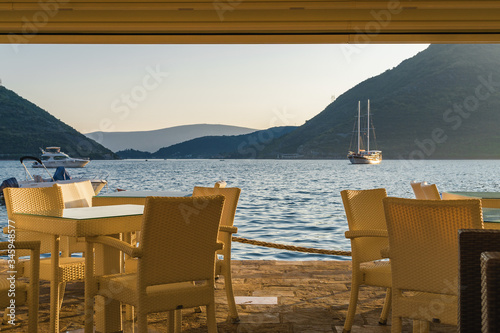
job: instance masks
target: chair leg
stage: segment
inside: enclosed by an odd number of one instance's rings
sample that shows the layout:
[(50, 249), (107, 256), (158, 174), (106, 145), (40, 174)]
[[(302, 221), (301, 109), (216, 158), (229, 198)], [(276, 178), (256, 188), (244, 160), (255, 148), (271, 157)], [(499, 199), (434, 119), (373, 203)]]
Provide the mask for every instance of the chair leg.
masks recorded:
[(429, 333), (430, 326), (430, 322), (427, 321), (413, 320), (413, 332), (416, 333)]
[(358, 285), (355, 281), (354, 277), (351, 286), (350, 300), (349, 303), (348, 312), (344, 324), (343, 333), (347, 333), (350, 332), (353, 324), (354, 318), (356, 312), (357, 302), (359, 290), (359, 283)]
[(129, 321), (133, 321), (134, 317), (134, 307), (128, 304), (125, 304), (125, 313), (124, 320)]
[(380, 325), (386, 325), (389, 312), (391, 307), (392, 299), (392, 290), (391, 288), (387, 288), (384, 304), (381, 314), (379, 322)]
[(182, 330), (182, 310), (180, 309), (174, 311), (174, 320), (175, 324), (174, 331), (176, 333), (180, 333)]
[(54, 234), (53, 238), (51, 255), (52, 279), (50, 285), (50, 332), (59, 332), (59, 293), (59, 244), (60, 238)]
[(391, 333), (401, 333), (402, 331), (402, 318), (397, 316), (392, 315), (392, 322)]
[(206, 306), (207, 316), (207, 321), (208, 333), (217, 333), (216, 313), (215, 310), (215, 302), (213, 301)]
[(59, 283), (58, 286), (59, 290), (58, 291), (59, 297), (58, 302), (59, 308), (61, 310), (64, 297), (66, 285), (66, 282), (61, 282), (63, 283)]
[[(85, 291), (84, 289), (85, 297), (85, 333), (93, 333), (94, 327), (94, 303), (95, 287), (94, 272), (89, 269), (85, 269)], [(86, 247), (85, 267), (94, 267), (93, 244), (87, 242)]]
[(173, 309), (172, 311), (168, 311), (168, 327), (167, 332), (170, 333), (175, 333), (175, 315)]
[(147, 333), (147, 313), (142, 311), (141, 311), (140, 307), (138, 310), (137, 308), (137, 317), (138, 329), (138, 333)]
[(223, 270), (225, 290), (229, 309), (230, 322), (235, 323), (239, 322), (239, 317), (236, 306), (233, 289), (232, 283), (231, 268), (230, 264), (225, 264)]

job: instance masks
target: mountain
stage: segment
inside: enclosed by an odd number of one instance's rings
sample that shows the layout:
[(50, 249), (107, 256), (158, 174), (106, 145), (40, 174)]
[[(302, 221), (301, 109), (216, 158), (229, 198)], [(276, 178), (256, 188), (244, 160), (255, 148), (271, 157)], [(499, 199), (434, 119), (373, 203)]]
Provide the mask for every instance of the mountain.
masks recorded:
[[(447, 45), (435, 44), (392, 69), (362, 82), (340, 96), (319, 114), (294, 131), (276, 140), (261, 151), (260, 157), (272, 157), (279, 153), (297, 153), (308, 157), (331, 158), (345, 158), (350, 145), (354, 123), (356, 119), (358, 101), (361, 101), (363, 110), (366, 110), (366, 101), (370, 99), (372, 120), (376, 131), (377, 148), (383, 151), (384, 158), (409, 159), (500, 158), (499, 132), (500, 116), (500, 45), (483, 45), (479, 44), (457, 45)], [(375, 148), (372, 140), (371, 149)]]
[(60, 146), (61, 150), (73, 157), (89, 157), (92, 159), (108, 159), (117, 157), (114, 153), (96, 142), (88, 138), (71, 127), (56, 118), (47, 112), (29, 101), (21, 97), (14, 92), (0, 85), (0, 130), (1, 136), (0, 155), (0, 159), (16, 159), (24, 155), (29, 155), (40, 156), (40, 149), (49, 146)]
[[(285, 126), (283, 127), (274, 127), (266, 130), (256, 131), (250, 134), (231, 136), (207, 136), (191, 140), (160, 149), (151, 156), (155, 158), (256, 158), (259, 152), (264, 149), (265, 145), (273, 140), (293, 131), (297, 127), (291, 126)], [(132, 154), (138, 152), (126, 151), (131, 159)], [(143, 155), (139, 158), (147, 158), (147, 156)], [(125, 152), (119, 152), (120, 156)]]
[(154, 152), (163, 147), (166, 147), (196, 138), (206, 136), (229, 135), (236, 135), (247, 134), (256, 131), (255, 129), (234, 126), (205, 124), (197, 124), (195, 125), (185, 125), (150, 131), (120, 132), (94, 132), (85, 134), (86, 136), (95, 140), (115, 152), (128, 149), (151, 152)]

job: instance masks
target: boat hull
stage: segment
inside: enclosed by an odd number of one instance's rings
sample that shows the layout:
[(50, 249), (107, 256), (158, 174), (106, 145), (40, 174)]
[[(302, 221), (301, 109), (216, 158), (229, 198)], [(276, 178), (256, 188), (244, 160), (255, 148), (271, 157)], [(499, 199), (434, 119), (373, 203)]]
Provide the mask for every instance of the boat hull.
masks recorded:
[(46, 169), (47, 168), (56, 168), (61, 166), (67, 168), (82, 168), (86, 166), (90, 161), (91, 160), (80, 160), (74, 159), (76, 160), (55, 161), (45, 161), (44, 160), (43, 165), (36, 162), (35, 161), (32, 165), (33, 168), (43, 168), (45, 164)]
[(96, 195), (102, 190), (107, 183), (107, 181), (103, 179), (81, 179), (77, 179), (65, 180), (55, 181), (55, 182), (48, 180), (42, 182), (38, 182), (31, 180), (18, 181), (20, 187), (24, 188), (28, 187), (30, 188), (45, 187), (51, 187), (56, 183), (61, 184), (79, 182), (89, 180), (91, 183), (93, 188)]
[(352, 164), (380, 164), (382, 160), (382, 156), (381, 154), (373, 155), (367, 155), (351, 154), (347, 156), (349, 160)]

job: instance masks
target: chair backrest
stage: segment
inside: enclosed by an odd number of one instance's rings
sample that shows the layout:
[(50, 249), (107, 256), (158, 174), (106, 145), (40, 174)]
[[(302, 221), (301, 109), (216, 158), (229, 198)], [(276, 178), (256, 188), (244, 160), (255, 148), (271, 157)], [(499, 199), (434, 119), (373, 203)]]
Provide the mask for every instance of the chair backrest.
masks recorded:
[(207, 187), (194, 187), (192, 197), (202, 196), (223, 195), (225, 199), (223, 211), (221, 219), (221, 225), (228, 226), (233, 226), (234, 222), (234, 219), (241, 190), (240, 188), (223, 188), (213, 187), (215, 188)]
[(60, 210), (64, 209), (64, 206), (61, 189), (58, 185), (55, 185), (50, 187), (28, 188), (4, 188), (4, 195), (8, 218), (12, 220), (12, 214), (17, 213), (27, 213), (43, 211)]
[[(29, 213), (43, 211), (60, 211), (64, 209), (64, 205), (61, 188), (57, 184), (50, 187), (28, 188), (4, 188), (4, 195), (8, 218), (15, 221), (12, 214), (19, 213)], [(41, 245), (40, 249), (41, 253), (47, 253), (51, 252), (52, 240), (52, 235), (22, 230), (16, 230), (16, 241), (30, 241), (37, 240), (41, 241)], [(17, 251), (15, 254), (24, 255), (25, 251)]]
[(480, 200), (420, 200), (389, 197), (383, 200), (388, 230), (393, 286), (396, 290), (410, 290), (441, 294), (457, 295), (458, 287), (458, 229), (479, 229), (483, 228), (481, 205)]
[[(345, 190), (341, 191), (342, 199), (350, 231), (359, 230), (387, 230), (383, 205), (383, 199), (387, 197), (386, 189), (382, 189), (358, 190)], [(388, 244), (387, 238), (379, 237), (359, 237), (351, 240), (351, 247), (353, 259), (362, 262), (381, 259), (380, 250), (387, 248)]]
[(416, 199), (426, 199), (425, 193), (424, 192), (421, 187), (423, 185), (427, 183), (425, 182), (423, 182), (411, 181), (410, 184), (413, 190)]
[(92, 207), (92, 198), (95, 194), (91, 182), (88, 180), (85, 181), (66, 183), (62, 183), (58, 184), (62, 190), (63, 200), (66, 208)]
[(425, 195), (425, 199), (430, 200), (441, 200), (441, 197), (438, 190), (436, 185), (434, 184), (429, 184), (425, 183), (421, 185), (421, 188)]
[(139, 245), (144, 253), (138, 262), (138, 285), (140, 289), (153, 285), (189, 281), (214, 280), (215, 260), (215, 252), (217, 248), (217, 239), (224, 200), (224, 196), (210, 196), (208, 197), (148, 197), (146, 201)]

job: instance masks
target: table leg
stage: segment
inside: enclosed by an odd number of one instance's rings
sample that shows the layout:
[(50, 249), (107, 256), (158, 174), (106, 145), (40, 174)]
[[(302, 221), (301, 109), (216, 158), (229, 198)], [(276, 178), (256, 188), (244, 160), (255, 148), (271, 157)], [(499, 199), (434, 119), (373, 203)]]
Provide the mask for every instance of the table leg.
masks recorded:
[[(96, 331), (101, 332), (118, 332), (122, 331), (121, 304), (120, 302), (101, 296), (97, 296), (95, 300), (95, 309)], [(95, 271), (96, 275), (104, 275), (120, 273), (121, 269), (120, 251), (101, 244), (96, 244), (95, 249)], [(114, 290), (107, 290), (106, 293), (113, 294)]]
[(52, 268), (52, 277), (50, 289), (50, 332), (59, 332), (59, 309), (60, 311), (59, 302), (59, 243), (60, 237), (54, 234), (52, 244), (51, 260)]

